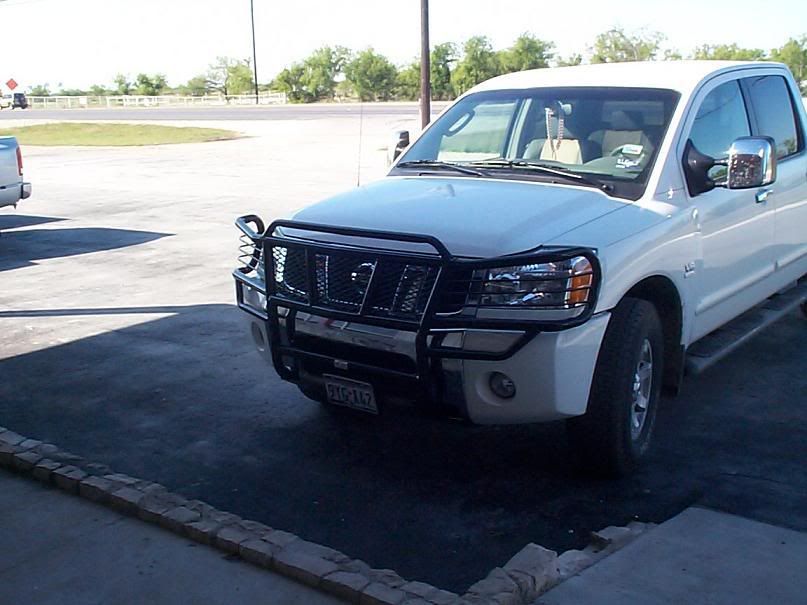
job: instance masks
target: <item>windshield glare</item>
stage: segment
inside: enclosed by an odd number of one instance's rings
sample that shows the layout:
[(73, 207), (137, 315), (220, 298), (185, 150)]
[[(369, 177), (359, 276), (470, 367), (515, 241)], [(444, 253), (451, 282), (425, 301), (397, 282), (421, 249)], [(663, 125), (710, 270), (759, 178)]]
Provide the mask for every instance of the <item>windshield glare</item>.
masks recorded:
[[(678, 94), (669, 90), (640, 88), (576, 87), (572, 88), (543, 88), (513, 91), (480, 92), (465, 97), (449, 109), (401, 158), (401, 162), (424, 160), (483, 165), (485, 160), (502, 158), (519, 162), (534, 162), (594, 176), (612, 183), (626, 197), (639, 198), (678, 99)], [(490, 169), (516, 173), (517, 178), (546, 178), (518, 167), (501, 165)]]

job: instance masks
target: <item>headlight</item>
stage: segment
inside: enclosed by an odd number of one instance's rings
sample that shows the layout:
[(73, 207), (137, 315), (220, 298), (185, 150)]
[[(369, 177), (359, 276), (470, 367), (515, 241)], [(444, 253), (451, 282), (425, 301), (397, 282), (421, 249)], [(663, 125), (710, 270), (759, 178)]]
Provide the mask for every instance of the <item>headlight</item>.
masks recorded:
[(567, 309), (585, 305), (589, 301), (593, 284), (594, 274), (591, 263), (586, 257), (578, 256), (566, 260), (550, 262), (477, 270), (474, 281), (477, 285), (472, 295), (477, 294), (479, 307), (514, 307)]

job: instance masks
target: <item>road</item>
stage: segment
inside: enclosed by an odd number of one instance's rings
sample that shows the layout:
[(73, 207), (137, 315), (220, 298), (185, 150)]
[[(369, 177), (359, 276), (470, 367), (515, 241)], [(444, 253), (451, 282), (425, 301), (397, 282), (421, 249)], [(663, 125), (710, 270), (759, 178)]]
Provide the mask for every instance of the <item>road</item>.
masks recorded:
[[(234, 301), (230, 272), (235, 264), (237, 236), (232, 219), (253, 210), (267, 218), (285, 216), (301, 205), (356, 184), (356, 118), (264, 123), (260, 135), (222, 143), (123, 149), (26, 149), (26, 165), (35, 193), (14, 212), (0, 212), (0, 424), (136, 476), (161, 482), (174, 491), (338, 549), (369, 564), (460, 592), (532, 541), (558, 551), (585, 545), (591, 531), (636, 520), (662, 522), (695, 503), (803, 531), (807, 530), (807, 371), (807, 322), (795, 313), (699, 378), (686, 380), (682, 396), (661, 402), (653, 454), (637, 474), (621, 481), (597, 481), (578, 474), (570, 464), (563, 424), (495, 428), (473, 427), (404, 413), (376, 418), (324, 409), (279, 380), (253, 349)], [(391, 119), (375, 115), (365, 125), (363, 172), (368, 177), (383, 173), (383, 143)], [(328, 158), (313, 163), (300, 158)]]
[[(368, 117), (418, 117), (420, 108), (414, 104), (394, 104), (368, 103), (363, 105), (355, 104), (330, 104), (223, 107), (182, 107), (95, 109), (55, 109), (0, 111), (0, 121), (31, 120), (37, 119), (48, 120), (81, 121), (106, 120), (146, 121), (242, 121), (265, 120), (318, 120), (340, 118), (353, 118), (363, 114)], [(433, 106), (433, 115), (439, 113), (444, 105), (438, 103)]]

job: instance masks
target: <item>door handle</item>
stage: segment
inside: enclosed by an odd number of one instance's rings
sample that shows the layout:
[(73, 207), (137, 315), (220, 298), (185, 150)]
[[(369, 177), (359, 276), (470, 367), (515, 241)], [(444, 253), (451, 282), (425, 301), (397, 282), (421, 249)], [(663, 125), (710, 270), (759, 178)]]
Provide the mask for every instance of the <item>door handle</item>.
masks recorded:
[(756, 203), (764, 203), (768, 200), (769, 195), (773, 193), (773, 189), (771, 188), (760, 189), (760, 190), (756, 192), (755, 197)]

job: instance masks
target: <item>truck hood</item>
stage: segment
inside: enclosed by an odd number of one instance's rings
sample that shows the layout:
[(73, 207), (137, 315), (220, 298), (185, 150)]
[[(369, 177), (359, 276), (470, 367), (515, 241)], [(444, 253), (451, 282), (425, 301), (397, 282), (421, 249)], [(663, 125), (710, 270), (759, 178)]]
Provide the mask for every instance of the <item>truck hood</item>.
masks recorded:
[(492, 257), (530, 250), (551, 241), (576, 228), (630, 205), (629, 201), (612, 198), (597, 190), (543, 183), (463, 177), (452, 178), (428, 177), (388, 177), (379, 181), (322, 201), (299, 212), (294, 216), (295, 220), (334, 226), (429, 235), (438, 238), (453, 255), (468, 257)]

